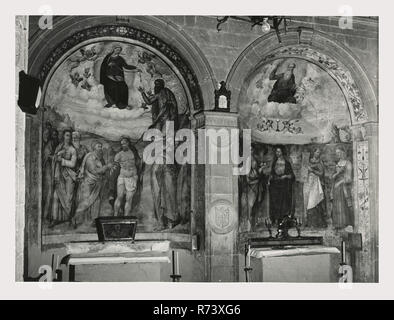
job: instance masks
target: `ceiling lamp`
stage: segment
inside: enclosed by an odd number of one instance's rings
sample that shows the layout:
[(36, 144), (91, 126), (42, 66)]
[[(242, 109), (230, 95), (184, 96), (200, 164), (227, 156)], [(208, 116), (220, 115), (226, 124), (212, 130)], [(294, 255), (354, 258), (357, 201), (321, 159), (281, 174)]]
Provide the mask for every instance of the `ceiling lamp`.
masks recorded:
[(221, 25), (228, 21), (228, 19), (232, 19), (247, 22), (251, 24), (251, 30), (257, 25), (261, 26), (262, 32), (267, 33), (272, 29), (276, 32), (279, 42), (281, 42), (280, 31), (279, 29), (281, 24), (283, 23), (283, 28), (286, 34), (288, 22), (291, 21), (290, 17), (284, 16), (223, 16), (221, 17), (217, 17), (217, 28), (218, 32), (221, 31)]
[(266, 33), (270, 31), (271, 27), (267, 21), (268, 21), (268, 18), (264, 18), (264, 19), (262, 23), (261, 28), (264, 33)]

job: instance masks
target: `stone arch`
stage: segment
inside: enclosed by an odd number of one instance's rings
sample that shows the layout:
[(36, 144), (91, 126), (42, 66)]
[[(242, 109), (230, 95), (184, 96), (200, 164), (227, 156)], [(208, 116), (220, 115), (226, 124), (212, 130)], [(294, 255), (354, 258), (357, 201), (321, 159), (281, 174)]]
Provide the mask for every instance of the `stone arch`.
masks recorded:
[(352, 124), (357, 124), (367, 122), (376, 122), (378, 117), (376, 92), (367, 76), (364, 68), (358, 60), (348, 49), (339, 44), (328, 36), (320, 32), (310, 29), (299, 28), (290, 30), (282, 36), (282, 43), (279, 43), (275, 33), (270, 33), (257, 39), (243, 51), (234, 64), (229, 73), (226, 81), (230, 90), (232, 90), (233, 110), (236, 111), (238, 105), (240, 93), (245, 79), (257, 68), (263, 64), (278, 58), (287, 58), (291, 57), (304, 59), (316, 64), (327, 72), (338, 84), (345, 96), (349, 109)]
[[(157, 53), (170, 67), (177, 74), (180, 79), (188, 97), (191, 113), (198, 113), (213, 104), (213, 92), (215, 88), (215, 83), (213, 73), (209, 64), (202, 52), (190, 38), (174, 24), (162, 18), (153, 16), (132, 16), (119, 19), (114, 16), (100, 16), (84, 17), (79, 16), (75, 17), (54, 17), (54, 30), (39, 30), (30, 37), (28, 74), (39, 78), (44, 88), (40, 103), (44, 103), (46, 87), (50, 80), (51, 75), (67, 56), (79, 48), (91, 42), (106, 40), (112, 40), (137, 44)], [(39, 186), (29, 201), (29, 211), (34, 221), (34, 240), (44, 253), (45, 245), (54, 241), (50, 236), (43, 235), (41, 222), (42, 214), (42, 174), (41, 159), (43, 112), (38, 111), (38, 116), (29, 118), (26, 129), (33, 142), (29, 146), (30, 150), (40, 150), (30, 156), (29, 178), (35, 176)], [(191, 198), (193, 208), (197, 205), (193, 190)], [(191, 224), (193, 229), (195, 224), (195, 215), (191, 215)], [(196, 184), (195, 174), (191, 173), (191, 183)], [(57, 237), (56, 242), (65, 241), (66, 237)], [(195, 122), (192, 119), (191, 127)], [(37, 216), (35, 212), (41, 212)]]
[(378, 282), (378, 177), (378, 105), (377, 90), (368, 77), (364, 67), (351, 51), (324, 33), (308, 28), (301, 27), (289, 29), (286, 34), (282, 34), (282, 40), (280, 44), (274, 31), (257, 39), (243, 51), (233, 65), (226, 79), (227, 86), (232, 92), (232, 111), (237, 112), (240, 101), (240, 96), (245, 80), (260, 66), (278, 58), (300, 58), (316, 64), (328, 73), (334, 79), (341, 89), (347, 102), (353, 131), (353, 180), (354, 194), (353, 201), (355, 213), (355, 231), (362, 235), (363, 249), (358, 255), (355, 262), (356, 268), (355, 280), (362, 282)]
[[(159, 51), (143, 42), (125, 37), (117, 36), (101, 36), (83, 41), (73, 46), (68, 50), (64, 48), (66, 51), (59, 58), (55, 59), (49, 63), (44, 65), (39, 75), (40, 80), (43, 82), (43, 93), (41, 101), (41, 105), (45, 105), (46, 92), (53, 75), (54, 75), (56, 71), (65, 61), (71, 55), (85, 46), (99, 42), (112, 41), (122, 42), (123, 43), (136, 45), (146, 49), (153, 53), (167, 64), (172, 71), (176, 74), (182, 85), (186, 94), (189, 106), (194, 107), (201, 105), (200, 95), (196, 94), (192, 95), (190, 86), (195, 84), (186, 81), (184, 76), (173, 62)], [(57, 61), (53, 64), (51, 63)]]
[(114, 16), (84, 17), (62, 17), (54, 20), (54, 30), (40, 30), (33, 35), (31, 41), (31, 48), (29, 58), (29, 74), (38, 77), (44, 83), (48, 75), (59, 59), (61, 59), (67, 51), (83, 42), (96, 38), (105, 37), (116, 37), (138, 41), (157, 50), (177, 69), (183, 78), (191, 97), (192, 103), (192, 110), (197, 111), (207, 108), (213, 103), (212, 93), (215, 88), (214, 76), (209, 63), (195, 43), (182, 31), (173, 24), (159, 17), (151, 16), (130, 16), (119, 18)]

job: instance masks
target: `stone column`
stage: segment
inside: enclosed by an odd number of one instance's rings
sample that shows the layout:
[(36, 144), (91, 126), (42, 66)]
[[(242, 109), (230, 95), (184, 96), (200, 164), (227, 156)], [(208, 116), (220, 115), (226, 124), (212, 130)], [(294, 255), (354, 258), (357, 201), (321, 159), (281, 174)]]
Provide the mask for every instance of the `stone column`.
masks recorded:
[[(209, 163), (209, 155), (206, 155), (205, 174), (205, 270), (206, 280), (212, 282), (234, 282), (238, 281), (238, 272), (239, 268), (238, 263), (237, 247), (238, 227), (238, 176), (233, 175), (233, 164), (221, 164), (221, 156), (227, 152), (230, 160), (231, 158), (228, 148), (222, 149), (225, 142), (216, 140), (218, 145), (217, 160), (217, 164)], [(238, 114), (209, 111), (204, 111), (204, 118), (205, 138), (207, 138), (207, 130), (220, 130), (227, 132), (229, 137), (231, 129), (238, 129)], [(206, 150), (212, 150), (208, 145), (208, 139), (205, 139), (207, 146)], [(212, 138), (213, 144), (217, 143)]]
[[(16, 104), (15, 114), (16, 130), (15, 134), (16, 138), (16, 143), (15, 147), (16, 153), (16, 193), (15, 238), (15, 252), (16, 256), (15, 281), (23, 281), (24, 269), (24, 240), (25, 218), (25, 142), (24, 138), (25, 134), (25, 115)], [(28, 16), (15, 16), (16, 48), (16, 56), (15, 77), (16, 83), (15, 94), (16, 92), (15, 101), (17, 104), (19, 87), (19, 72), (23, 70), (27, 73), (28, 51)]]
[(369, 122), (354, 128), (354, 143), (355, 183), (355, 207), (356, 211), (355, 220), (356, 226), (355, 231), (362, 234), (363, 247), (362, 251), (357, 253), (355, 280), (358, 282), (378, 282), (378, 205), (379, 193), (378, 188), (379, 184), (378, 159), (378, 123), (374, 122)]

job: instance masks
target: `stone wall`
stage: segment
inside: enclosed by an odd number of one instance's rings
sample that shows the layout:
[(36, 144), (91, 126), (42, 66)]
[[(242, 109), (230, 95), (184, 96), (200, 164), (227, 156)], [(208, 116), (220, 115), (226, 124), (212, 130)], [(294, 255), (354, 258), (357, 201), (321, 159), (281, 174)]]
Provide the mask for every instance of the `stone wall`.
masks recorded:
[[(25, 130), (25, 116), (16, 105), (15, 113), (16, 131), (15, 129), (16, 143), (15, 151), (16, 169), (16, 189), (15, 232), (15, 248), (16, 252), (15, 279), (17, 281), (23, 281), (24, 257), (24, 248), (25, 206), (25, 163), (24, 155), (25, 143), (24, 139), (18, 139), (18, 137), (23, 137)], [(15, 19), (16, 43), (16, 56), (15, 75), (16, 83), (15, 90), (17, 102), (19, 87), (18, 73), (23, 70), (27, 70), (27, 60), (28, 54), (27, 50), (28, 34), (28, 27), (27, 22), (28, 20), (26, 16), (16, 16)]]
[[(163, 18), (174, 23), (192, 39), (201, 50), (207, 59), (213, 71), (216, 80), (219, 81), (226, 79), (227, 75), (235, 61), (245, 48), (262, 35), (261, 29), (257, 26), (250, 30), (250, 24), (242, 21), (229, 20), (221, 26), (221, 32), (216, 31), (216, 16), (167, 16)], [(378, 69), (378, 23), (374, 21), (370, 21), (360, 18), (354, 18), (353, 25), (353, 29), (339, 29), (339, 17), (296, 17), (289, 25), (289, 27), (295, 27), (302, 26), (315, 28), (317, 30), (325, 33), (333, 38), (339, 43), (348, 48), (360, 61), (365, 68), (370, 79), (377, 89)]]
[[(220, 33), (216, 29), (217, 21), (215, 16), (159, 16), (159, 18), (175, 26), (186, 34), (196, 45), (207, 59), (217, 81), (225, 80), (233, 64), (244, 49), (263, 34), (257, 25), (251, 30), (249, 23), (230, 19), (222, 25)], [(328, 35), (347, 48), (357, 57), (366, 70), (371, 82), (377, 87), (378, 75), (378, 20), (354, 17), (352, 29), (340, 29), (338, 17), (297, 17), (292, 19), (289, 27), (296, 27), (300, 26), (311, 27)], [(95, 23), (103, 23), (104, 15), (99, 18), (86, 17), (86, 24), (74, 23), (84, 17), (54, 17), (54, 31), (61, 32), (57, 27), (64, 19), (70, 20), (73, 25), (72, 31), (95, 25)], [(30, 40), (36, 40), (44, 35), (43, 31), (38, 28), (38, 16), (31, 16), (29, 23), (29, 30)], [(52, 41), (47, 44), (49, 50), (55, 46), (56, 42)], [(109, 16), (106, 20), (110, 23), (114, 21)]]

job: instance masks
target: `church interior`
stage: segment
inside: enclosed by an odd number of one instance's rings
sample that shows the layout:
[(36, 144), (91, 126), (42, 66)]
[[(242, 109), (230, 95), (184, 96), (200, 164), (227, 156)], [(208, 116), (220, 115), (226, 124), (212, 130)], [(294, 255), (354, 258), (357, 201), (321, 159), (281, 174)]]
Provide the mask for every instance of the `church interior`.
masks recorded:
[[(378, 191), (378, 48), (379, 22), (377, 17), (301, 16), (101, 16), (16, 16), (16, 74), (18, 103), (16, 113), (16, 281), (42, 281), (42, 277), (51, 277), (51, 281), (105, 282), (320, 282), (379, 283)], [(174, 149), (175, 161), (149, 161), (148, 147), (162, 140), (165, 153)], [(209, 143), (214, 143), (219, 160), (226, 158), (226, 150), (232, 150), (230, 162), (209, 160), (204, 151)], [(247, 171), (235, 173), (242, 164), (233, 159), (242, 158)], [(215, 132), (217, 140), (207, 142), (208, 132)], [(185, 140), (194, 142), (190, 148), (185, 147)], [(189, 161), (178, 161), (187, 154)], [(171, 138), (170, 129), (177, 134)]]

